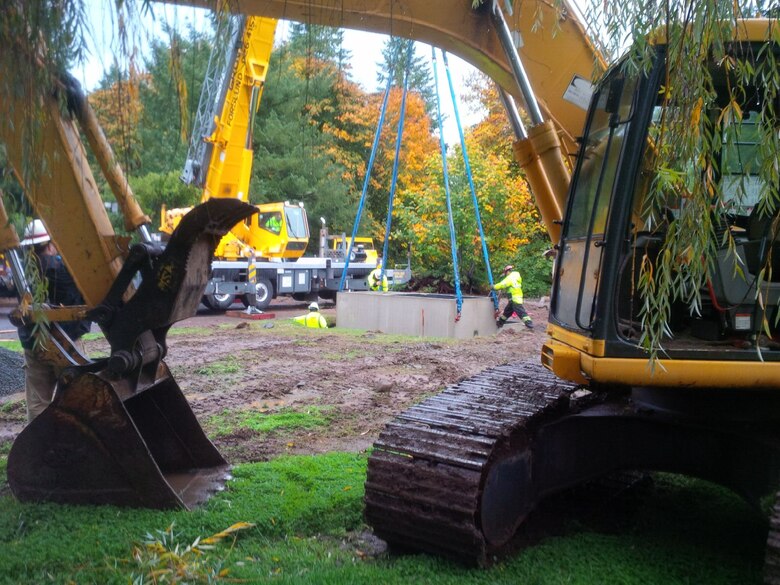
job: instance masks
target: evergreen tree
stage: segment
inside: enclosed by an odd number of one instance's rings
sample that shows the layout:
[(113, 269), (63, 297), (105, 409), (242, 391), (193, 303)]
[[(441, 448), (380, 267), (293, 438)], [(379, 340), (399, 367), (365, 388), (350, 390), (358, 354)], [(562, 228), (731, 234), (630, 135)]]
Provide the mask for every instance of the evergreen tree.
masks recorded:
[(430, 114), (435, 111), (436, 103), (435, 87), (428, 59), (416, 54), (417, 46), (413, 40), (397, 37), (389, 37), (385, 42), (382, 52), (383, 60), (377, 64), (377, 81), (380, 89), (384, 91), (389, 76), (393, 86), (403, 87), (405, 71), (408, 63), (409, 71), (408, 90), (420, 94), (426, 105), (426, 111)]
[(190, 28), (185, 39), (176, 31), (168, 30), (170, 43), (157, 39), (152, 42), (151, 54), (146, 63), (150, 81), (140, 84), (140, 97), (143, 109), (139, 124), (140, 148), (140, 158), (139, 173), (181, 171), (187, 151), (192, 119), (196, 110), (211, 49), (211, 33)]
[[(351, 228), (356, 208), (354, 182), (344, 163), (348, 159), (339, 148), (337, 136), (346, 137), (349, 133), (342, 114), (349, 100), (342, 85), (344, 73), (335, 61), (313, 57), (309, 44), (300, 42), (306, 35), (297, 34), (275, 52), (259, 111), (255, 137), (255, 162), (249, 198), (254, 202), (300, 200), (305, 203), (313, 234), (319, 227), (319, 217), (325, 217), (333, 232)], [(332, 46), (319, 51), (323, 55), (339, 55)], [(341, 35), (327, 36), (330, 42)]]
[(339, 68), (345, 67), (350, 58), (350, 52), (343, 48), (344, 30), (327, 26), (293, 23), (290, 27), (289, 39), (286, 44), (286, 49), (290, 54), (320, 61), (335, 63)]

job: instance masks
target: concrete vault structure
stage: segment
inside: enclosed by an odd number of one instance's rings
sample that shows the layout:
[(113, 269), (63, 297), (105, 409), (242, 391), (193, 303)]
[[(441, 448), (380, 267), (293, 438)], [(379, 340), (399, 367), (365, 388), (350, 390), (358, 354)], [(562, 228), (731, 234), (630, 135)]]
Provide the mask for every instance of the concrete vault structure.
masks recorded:
[(460, 320), (456, 321), (456, 298), (452, 295), (416, 293), (385, 292), (338, 292), (336, 324), (340, 328), (372, 330), (387, 333), (424, 337), (467, 338), (478, 336), (492, 335), (497, 332), (492, 301), (489, 297), (464, 296)]

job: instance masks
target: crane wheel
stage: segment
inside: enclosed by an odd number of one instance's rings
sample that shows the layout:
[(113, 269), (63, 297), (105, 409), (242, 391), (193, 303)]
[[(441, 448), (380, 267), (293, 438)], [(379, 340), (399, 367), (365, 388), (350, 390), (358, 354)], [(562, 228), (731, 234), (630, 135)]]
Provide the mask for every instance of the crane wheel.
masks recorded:
[(209, 309), (217, 311), (223, 311), (229, 309), (232, 305), (234, 301), (234, 294), (207, 294), (209, 295), (204, 295), (202, 301)]
[[(264, 278), (259, 278), (256, 283), (256, 298), (255, 307), (259, 310), (265, 310), (270, 304), (273, 298), (273, 287), (270, 281)], [(241, 300), (245, 307), (249, 307), (249, 302), (246, 296), (242, 296)]]

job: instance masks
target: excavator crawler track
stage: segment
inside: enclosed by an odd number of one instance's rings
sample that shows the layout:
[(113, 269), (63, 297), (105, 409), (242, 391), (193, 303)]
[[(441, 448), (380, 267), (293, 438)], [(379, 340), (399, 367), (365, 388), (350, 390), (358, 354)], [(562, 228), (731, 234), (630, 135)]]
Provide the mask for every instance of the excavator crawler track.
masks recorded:
[[(503, 461), (513, 461), (509, 476), (518, 470), (517, 458), (522, 458), (536, 426), (566, 411), (569, 403), (568, 396), (575, 386), (556, 378), (541, 365), (523, 362), (495, 367), (448, 387), (441, 393), (409, 409), (389, 424), (381, 434), (369, 459), (366, 487), (366, 518), (378, 536), (395, 545), (484, 564), (508, 542), (528, 512), (519, 493), (501, 493), (506, 485), (521, 486), (530, 478), (501, 478)], [(490, 500), (499, 499), (498, 503), (484, 498), (486, 490), (490, 491)]]

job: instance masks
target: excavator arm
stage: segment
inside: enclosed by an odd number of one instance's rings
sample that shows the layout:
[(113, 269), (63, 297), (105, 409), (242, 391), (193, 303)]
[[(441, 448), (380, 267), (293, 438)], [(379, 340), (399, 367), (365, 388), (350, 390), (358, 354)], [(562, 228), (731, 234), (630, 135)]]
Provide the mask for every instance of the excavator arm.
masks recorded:
[[(145, 227), (149, 220), (139, 207), (91, 109), (77, 85), (66, 75), (57, 80), (55, 92), (46, 92), (32, 105), (12, 89), (0, 95), (0, 137), (14, 171), (34, 211), (42, 220), (87, 303), (81, 307), (39, 307), (21, 312), (19, 319), (52, 321), (42, 358), (62, 368), (52, 403), (18, 435), (8, 457), (8, 480), (12, 491), (19, 500), (163, 507), (192, 506), (203, 500), (226, 479), (227, 463), (208, 440), (164, 362), (167, 329), (175, 322), (193, 314), (203, 293), (215, 247), (230, 227), (256, 213), (255, 208), (235, 199), (214, 199), (200, 205), (182, 219), (164, 251), (151, 243)], [(109, 358), (93, 361), (69, 354), (69, 339), (59, 339), (57, 321), (86, 318), (99, 323), (112, 349)], [(116, 236), (99, 194), (79, 132), (83, 132), (124, 214), (127, 229), (137, 229), (144, 241), (128, 249), (129, 238)], [(0, 246), (17, 260), (18, 239), (0, 205)], [(13, 262), (19, 295), (25, 292), (21, 262)], [(4, 71), (9, 81), (2, 88), (12, 88), (16, 71)], [(139, 274), (141, 283), (137, 290), (134, 285)]]
[[(127, 244), (116, 236), (102, 201), (74, 120), (61, 114), (60, 105), (56, 96), (44, 98), (38, 109), (40, 136), (34, 139), (20, 115), (28, 105), (11, 93), (4, 95), (0, 107), (0, 139), (5, 144), (10, 164), (34, 211), (41, 218), (88, 305), (94, 306), (104, 298), (121, 267), (121, 255), (126, 252)], [(46, 169), (42, 165), (27, 172), (24, 158), (46, 162)], [(29, 151), (32, 144), (35, 152)]]

